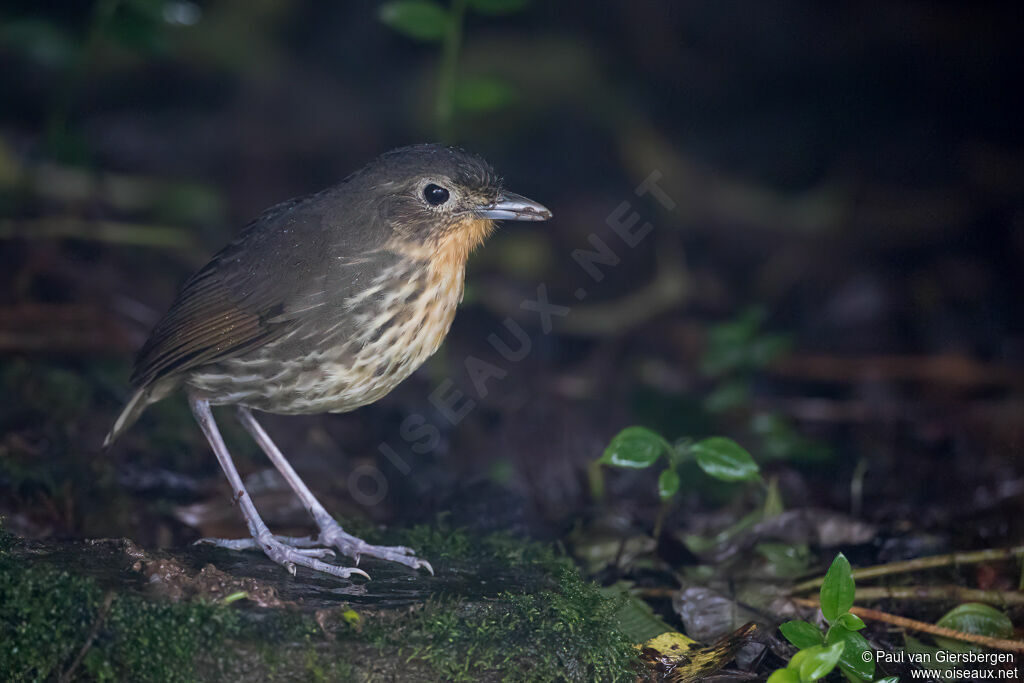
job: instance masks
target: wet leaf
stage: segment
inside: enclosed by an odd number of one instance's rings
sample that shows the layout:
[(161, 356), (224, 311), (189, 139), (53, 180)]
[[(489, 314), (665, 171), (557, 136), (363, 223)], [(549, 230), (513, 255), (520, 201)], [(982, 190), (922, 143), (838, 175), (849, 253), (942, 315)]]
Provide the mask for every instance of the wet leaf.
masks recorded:
[(738, 603), (735, 597), (724, 595), (704, 586), (690, 586), (681, 591), (673, 600), (673, 608), (677, 611), (687, 634), (703, 642), (711, 642), (733, 632), (740, 626), (758, 617), (757, 613)]
[(706, 680), (721, 669), (733, 659), (741, 648), (750, 642), (757, 632), (757, 624), (747, 623), (708, 647), (702, 647), (696, 642), (680, 633), (665, 633), (640, 645), (641, 659), (655, 666), (665, 673), (670, 672), (670, 680), (676, 683), (695, 683)]
[(866, 627), (865, 622), (857, 615), (848, 612), (839, 616), (837, 623), (842, 626), (852, 631), (858, 631)]
[(843, 554), (839, 552), (827, 572), (820, 591), (820, 602), (823, 615), (830, 624), (834, 624), (840, 616), (848, 611), (853, 606), (855, 591), (855, 586), (850, 564)]
[(837, 665), (842, 654), (844, 645), (841, 641), (828, 646), (817, 646), (800, 650), (791, 660), (787, 668), (797, 670), (802, 681), (816, 681), (829, 674)]
[(695, 443), (691, 448), (701, 469), (711, 476), (722, 481), (733, 482), (755, 480), (759, 478), (759, 468), (748, 452), (733, 440), (723, 437), (711, 437)]
[(448, 13), (438, 4), (429, 0), (399, 0), (386, 3), (380, 7), (378, 14), (379, 20), (396, 31), (408, 37), (425, 42), (438, 42), (443, 38), (448, 27), (449, 19)]
[(625, 429), (615, 436), (605, 450), (599, 462), (618, 467), (639, 469), (648, 467), (653, 464), (668, 447), (664, 439), (650, 430), (636, 425)]
[(821, 630), (815, 626), (805, 621), (799, 620), (793, 620), (780, 624), (779, 629), (783, 635), (791, 644), (800, 649), (804, 649), (824, 644), (825, 640)]
[(777, 670), (770, 675), (767, 680), (767, 683), (800, 683), (800, 675), (794, 670), (786, 668)]
[[(938, 626), (969, 633), (997, 638), (1010, 638), (1013, 634), (1013, 625), (1009, 618), (1000, 611), (988, 605), (977, 603), (966, 603), (955, 608), (948, 612), (936, 622)], [(961, 652), (969, 650), (972, 646), (957, 640), (936, 637), (935, 639), (941, 648)]]
[(826, 637), (826, 644), (843, 644), (843, 650), (839, 662), (841, 669), (850, 675), (863, 680), (872, 680), (875, 670), (875, 662), (873, 654), (865, 658), (864, 653), (872, 653), (872, 649), (868, 642), (861, 634), (839, 625), (831, 627)]
[(659, 496), (664, 502), (670, 499), (678, 492), (680, 485), (680, 478), (677, 472), (671, 468), (667, 468), (659, 474), (658, 484)]
[(454, 94), (454, 102), (459, 109), (469, 112), (483, 112), (494, 111), (505, 107), (517, 99), (517, 93), (514, 87), (504, 80), (493, 77), (480, 76), (463, 78), (457, 85)]

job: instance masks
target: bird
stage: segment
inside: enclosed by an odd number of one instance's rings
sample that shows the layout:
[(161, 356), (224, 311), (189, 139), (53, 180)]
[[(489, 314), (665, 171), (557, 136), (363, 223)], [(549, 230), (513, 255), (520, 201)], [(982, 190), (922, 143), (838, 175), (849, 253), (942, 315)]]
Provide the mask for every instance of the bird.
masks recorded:
[[(463, 294), (466, 260), (502, 220), (547, 221), (553, 214), (543, 205), (504, 189), (503, 180), (483, 158), (455, 147), (430, 143), (399, 148), (383, 154), (329, 189), (282, 202), (266, 210), (189, 279), (137, 354), (131, 379), (132, 393), (103, 442), (106, 449), (137, 420), (148, 406), (181, 391), (226, 476), (251, 538), (198, 540), (234, 550), (257, 549), (295, 575), (298, 566), (342, 578), (370, 575), (357, 567), (362, 555), (434, 572), (430, 563), (405, 546), (374, 546), (346, 532), (312, 493), (257, 420), (257, 412), (291, 415), (349, 412), (381, 399), (437, 351), (448, 332)], [(274, 536), (258, 513), (219, 431), (210, 406), (234, 406), (239, 421), (301, 501), (320, 531), (313, 537)], [(335, 550), (355, 560), (356, 568), (323, 561), (335, 556)]]

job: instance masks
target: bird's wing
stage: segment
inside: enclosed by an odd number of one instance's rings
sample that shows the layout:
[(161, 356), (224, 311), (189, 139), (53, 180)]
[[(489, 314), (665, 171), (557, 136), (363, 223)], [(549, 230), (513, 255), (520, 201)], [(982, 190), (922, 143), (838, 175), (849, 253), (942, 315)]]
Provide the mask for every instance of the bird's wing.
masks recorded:
[(288, 201), (268, 209), (186, 283), (169, 310), (157, 325), (137, 356), (131, 384), (139, 388), (172, 374), (178, 374), (208, 363), (233, 357), (278, 338), (292, 328), (301, 313), (347, 296), (346, 291), (364, 280), (369, 272), (378, 270), (389, 255), (377, 249), (364, 226), (336, 226), (318, 205), (318, 195)]

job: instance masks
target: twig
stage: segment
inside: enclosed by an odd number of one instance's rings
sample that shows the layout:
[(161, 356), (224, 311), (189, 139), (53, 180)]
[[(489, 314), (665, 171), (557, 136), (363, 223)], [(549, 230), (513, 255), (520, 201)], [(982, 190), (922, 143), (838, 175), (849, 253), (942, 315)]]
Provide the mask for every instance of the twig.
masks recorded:
[[(1024, 554), (1024, 546), (1001, 549), (991, 549), (926, 557), (901, 562), (872, 566), (854, 570), (853, 577), (857, 581), (871, 579), (891, 575), (931, 569), (944, 566), (1008, 560)], [(823, 576), (796, 585), (790, 590), (790, 594), (796, 594), (819, 588), (824, 580)]]
[(66, 683), (70, 681), (76, 669), (80, 665), (88, 651), (91, 647), (99, 632), (106, 620), (113, 602), (115, 595), (113, 591), (109, 591), (105, 594), (103, 602), (90, 630), (90, 632), (77, 655), (68, 668), (58, 679), (60, 683)]
[[(988, 648), (1014, 652), (1024, 653), (1024, 641), (994, 638), (950, 629), (868, 608), (852, 607), (850, 612), (864, 619), (869, 619), (894, 625), (909, 630), (926, 633), (935, 636), (947, 638), (980, 645)], [(818, 600), (797, 598), (793, 601), (799, 605), (809, 607), (819, 607)]]
[(890, 599), (894, 600), (915, 601), (979, 602), (1000, 606), (1024, 605), (1024, 592), (973, 589), (954, 585), (934, 586), (867, 587), (857, 589), (856, 594), (859, 600), (869, 601)]

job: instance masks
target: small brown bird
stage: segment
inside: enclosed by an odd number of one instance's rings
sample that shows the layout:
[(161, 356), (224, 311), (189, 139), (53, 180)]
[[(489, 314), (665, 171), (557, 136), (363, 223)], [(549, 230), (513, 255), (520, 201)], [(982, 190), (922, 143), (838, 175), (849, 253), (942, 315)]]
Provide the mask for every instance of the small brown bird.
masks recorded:
[[(294, 574), (298, 565), (344, 578), (365, 572), (322, 562), (336, 549), (358, 561), (362, 554), (434, 571), (409, 548), (373, 546), (345, 532), (314, 496), (253, 416), (253, 410), (285, 414), (351, 411), (382, 398), (433, 354), (444, 340), (463, 294), (465, 264), (471, 251), (492, 232), (495, 220), (544, 221), (552, 216), (544, 206), (503, 189), (501, 180), (483, 159), (450, 147), (426, 143), (387, 152), (331, 189), (281, 203), (267, 210), (189, 280), (138, 354), (132, 379), (135, 390), (104, 442), (107, 447), (136, 420), (146, 407), (183, 387), (192, 410), (226, 475), (247, 522), (252, 539), (202, 539), (232, 549), (258, 548)], [(314, 538), (273, 536), (257, 512), (212, 417), (210, 405), (236, 405), (240, 421), (308, 509), (321, 532)]]

